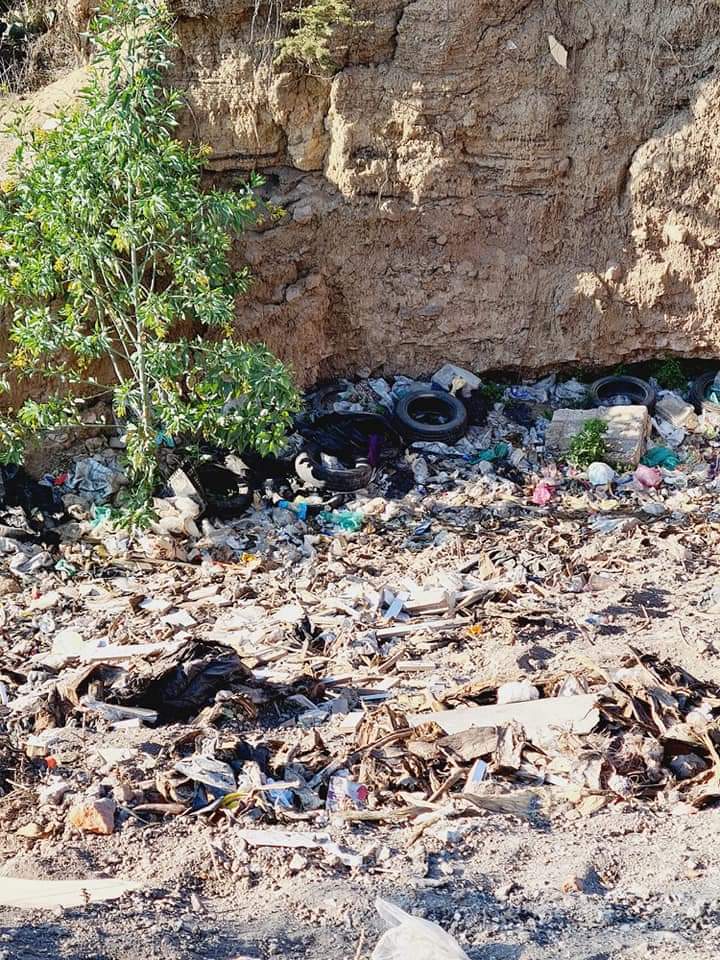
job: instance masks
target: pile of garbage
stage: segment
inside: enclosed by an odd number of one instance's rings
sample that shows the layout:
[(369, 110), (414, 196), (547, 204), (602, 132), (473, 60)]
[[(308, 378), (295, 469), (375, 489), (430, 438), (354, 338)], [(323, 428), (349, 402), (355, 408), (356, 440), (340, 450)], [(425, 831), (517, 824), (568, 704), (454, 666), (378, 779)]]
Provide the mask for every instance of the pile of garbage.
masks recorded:
[[(540, 643), (528, 652), (524, 669), (479, 673), (473, 658), (491, 631), (548, 631), (584, 639), (614, 629), (610, 603), (598, 612), (598, 597), (621, 603), (623, 557), (661, 541), (667, 563), (683, 563), (703, 541), (703, 525), (717, 518), (716, 378), (707, 379), (695, 400), (624, 376), (587, 385), (551, 378), (492, 390), (471, 373), (446, 364), (427, 384), (401, 378), (343, 382), (312, 394), (285, 451), (273, 458), (217, 451), (198, 466), (172, 454), (150, 528), (139, 533), (116, 528), (111, 504), (123, 484), (120, 437), (93, 440), (70, 464), (37, 480), (5, 467), (0, 626), (0, 823), (19, 844), (58, 843), (79, 833), (102, 836), (190, 816), (231, 823), (246, 849), (274, 847), (291, 851), (294, 872), (317, 860), (358, 871), (374, 858), (361, 830), (400, 824), (412, 845), (436, 825), (492, 814), (542, 821), (560, 801), (588, 817), (610, 804), (679, 803), (698, 809), (720, 800), (720, 688), (630, 642), (612, 664), (586, 657), (556, 672), (547, 667)], [(603, 422), (606, 459), (571, 466), (566, 454), (586, 422)], [(710, 584), (697, 604), (711, 614), (720, 600)], [(461, 668), (448, 652), (468, 654)]]

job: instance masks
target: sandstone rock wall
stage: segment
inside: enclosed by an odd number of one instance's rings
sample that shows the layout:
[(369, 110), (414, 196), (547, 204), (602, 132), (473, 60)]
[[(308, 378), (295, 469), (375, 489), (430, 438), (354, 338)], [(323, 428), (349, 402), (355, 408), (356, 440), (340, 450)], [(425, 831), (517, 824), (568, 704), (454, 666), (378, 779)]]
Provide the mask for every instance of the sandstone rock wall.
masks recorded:
[[(187, 91), (190, 108), (183, 133), (214, 145), (213, 170), (223, 178), (255, 168), (266, 172), (269, 195), (288, 209), (287, 221), (245, 239), (237, 253), (253, 264), (257, 284), (238, 308), (238, 327), (246, 336), (262, 338), (294, 364), (303, 381), (356, 370), (423, 372), (448, 359), (479, 369), (511, 368), (537, 371), (563, 363), (604, 364), (662, 354), (720, 356), (720, 78), (714, 74), (720, 48), (720, 6), (713, 0), (556, 0), (357, 0), (361, 26), (338, 35), (335, 52), (341, 69), (330, 79), (269, 66), (278, 1), (257, 7), (252, 0), (173, 0), (182, 44), (175, 81)], [(567, 49), (566, 69), (549, 52), (549, 34)]]

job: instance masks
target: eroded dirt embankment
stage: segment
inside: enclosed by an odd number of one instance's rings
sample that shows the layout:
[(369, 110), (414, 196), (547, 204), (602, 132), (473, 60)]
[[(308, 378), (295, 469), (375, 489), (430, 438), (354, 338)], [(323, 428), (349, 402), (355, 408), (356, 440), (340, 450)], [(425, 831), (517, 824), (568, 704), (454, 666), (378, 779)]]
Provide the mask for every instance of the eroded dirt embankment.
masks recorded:
[[(182, 46), (176, 80), (188, 93), (191, 109), (184, 132), (214, 145), (214, 169), (229, 174), (259, 167), (268, 175), (269, 192), (290, 212), (288, 221), (248, 240), (238, 252), (251, 260), (257, 279), (252, 293), (238, 308), (238, 326), (246, 335), (265, 339), (294, 365), (305, 383), (335, 372), (370, 368), (418, 373), (448, 358), (477, 369), (520, 368), (537, 371), (566, 362), (605, 364), (667, 353), (707, 356), (720, 353), (718, 179), (720, 173), (716, 65), (720, 43), (720, 8), (712, 2), (609, 0), (601, 5), (512, 0), (358, 0), (361, 25), (337, 38), (338, 73), (330, 79), (263, 67), (257, 41), (269, 11), (249, 0), (202, 3), (174, 0)], [(568, 50), (565, 69), (549, 53), (550, 34)], [(84, 25), (88, 3), (72, 0), (76, 27)]]

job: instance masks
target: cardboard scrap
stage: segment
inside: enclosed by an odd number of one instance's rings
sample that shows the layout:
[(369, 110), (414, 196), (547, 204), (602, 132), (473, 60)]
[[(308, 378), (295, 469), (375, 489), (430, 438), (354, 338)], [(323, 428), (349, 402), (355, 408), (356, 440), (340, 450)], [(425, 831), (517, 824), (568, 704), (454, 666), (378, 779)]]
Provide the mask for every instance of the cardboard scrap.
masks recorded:
[(520, 724), (531, 739), (535, 735), (541, 736), (553, 730), (561, 730), (581, 735), (590, 733), (598, 723), (599, 717), (595, 693), (574, 696), (546, 698), (534, 701), (456, 709), (431, 713), (408, 715), (408, 721), (411, 726), (418, 726), (431, 720), (436, 723), (448, 734), (458, 734), (472, 727), (498, 727), (515, 721)]
[(548, 38), (550, 52), (553, 58), (563, 69), (567, 69), (568, 52), (564, 45), (558, 41), (554, 35), (550, 34)]
[(142, 883), (114, 879), (56, 880), (35, 880), (6, 877), (0, 877), (0, 906), (24, 909), (70, 908), (119, 898), (125, 894), (142, 888)]

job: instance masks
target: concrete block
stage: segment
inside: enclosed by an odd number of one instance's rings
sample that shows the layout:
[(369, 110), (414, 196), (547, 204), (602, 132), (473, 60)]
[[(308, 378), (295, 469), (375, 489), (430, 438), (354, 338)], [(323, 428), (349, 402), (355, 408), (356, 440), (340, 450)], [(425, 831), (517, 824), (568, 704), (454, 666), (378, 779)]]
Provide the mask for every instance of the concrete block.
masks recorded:
[(674, 394), (666, 394), (658, 400), (655, 409), (658, 416), (672, 424), (673, 427), (686, 429), (692, 431), (698, 428), (698, 418), (692, 405), (687, 403)]
[(596, 419), (604, 421), (608, 427), (605, 438), (611, 458), (619, 463), (636, 467), (645, 451), (651, 425), (651, 421), (647, 407), (639, 405), (603, 407), (590, 410), (560, 409), (556, 411), (546, 433), (546, 452), (548, 456), (558, 459), (563, 457), (568, 452), (572, 438), (580, 431), (586, 422)]

